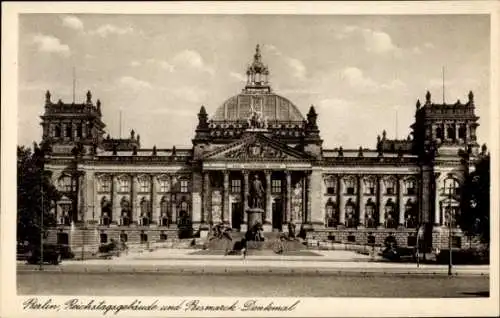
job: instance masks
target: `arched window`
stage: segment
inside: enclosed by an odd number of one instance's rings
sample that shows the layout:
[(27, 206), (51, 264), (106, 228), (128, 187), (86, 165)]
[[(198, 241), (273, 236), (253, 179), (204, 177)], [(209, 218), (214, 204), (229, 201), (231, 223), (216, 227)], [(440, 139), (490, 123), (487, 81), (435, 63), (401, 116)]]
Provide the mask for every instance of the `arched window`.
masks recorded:
[(150, 224), (151, 216), (150, 202), (143, 197), (141, 200), (140, 204), (141, 216), (141, 222), (143, 226), (147, 226)]
[(56, 124), (54, 128), (54, 137), (59, 138), (61, 137), (61, 128), (60, 124)]
[(352, 199), (348, 199), (345, 206), (345, 213), (346, 223), (346, 227), (356, 227), (357, 225), (357, 219), (355, 214), (356, 212), (356, 206)]
[(101, 201), (101, 224), (107, 226), (109, 226), (111, 224), (112, 220), (112, 211), (111, 202), (105, 197), (103, 197)]
[(121, 219), (122, 225), (129, 226), (131, 223), (132, 222), (131, 215), (130, 203), (127, 198), (123, 197), (121, 201), (120, 200), (121, 212)]
[(161, 197), (160, 206), (160, 215), (161, 213), (160, 220), (161, 226), (169, 226), (171, 218), (170, 206), (170, 202), (166, 196)]
[(140, 235), (140, 243), (143, 244), (147, 243), (148, 241), (148, 235), (146, 233), (142, 232)]
[(391, 200), (393, 199), (388, 199), (385, 206), (385, 219), (386, 227), (389, 228), (396, 228), (398, 224), (397, 221), (397, 215), (395, 207), (395, 203)]
[(336, 227), (338, 224), (339, 219), (338, 216), (336, 205), (330, 198), (326, 204), (325, 208), (325, 212), (326, 222), (327, 227)]
[(462, 139), (466, 139), (466, 125), (462, 124), (459, 126), (458, 135), (459, 133), (459, 138)]
[(180, 225), (187, 225), (190, 223), (189, 210), (189, 206), (187, 202), (186, 201), (182, 201), (179, 206), (179, 221), (178, 221)]
[(72, 125), (70, 124), (66, 124), (65, 131), (65, 137), (70, 138), (72, 137)]
[(413, 228), (417, 227), (417, 212), (416, 205), (410, 200), (408, 200), (405, 205), (405, 227), (409, 228)]
[(371, 228), (376, 228), (378, 223), (377, 218), (378, 220), (376, 213), (376, 205), (372, 200), (371, 198), (367, 200), (365, 207), (365, 226)]
[(455, 133), (455, 127), (453, 125), (449, 125), (447, 128), (447, 138), (450, 139), (454, 140), (456, 136)]
[(78, 138), (82, 138), (83, 133), (82, 124), (80, 123), (81, 124), (77, 124), (76, 127), (76, 135)]
[(100, 244), (106, 244), (108, 241), (108, 235), (105, 233), (101, 233), (100, 236)]
[(124, 232), (123, 231), (120, 235), (120, 240), (123, 244), (124, 243), (128, 241), (128, 235)]
[(444, 139), (443, 129), (441, 127), (437, 127), (436, 130), (436, 138), (441, 139), (441, 140)]

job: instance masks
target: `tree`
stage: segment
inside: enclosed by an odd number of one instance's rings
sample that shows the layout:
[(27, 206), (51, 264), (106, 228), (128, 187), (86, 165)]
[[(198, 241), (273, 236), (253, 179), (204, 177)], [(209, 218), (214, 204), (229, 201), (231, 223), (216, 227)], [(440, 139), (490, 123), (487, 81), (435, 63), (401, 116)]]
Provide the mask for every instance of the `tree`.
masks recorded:
[(465, 183), (463, 191), (464, 196), (462, 214), (459, 220), (461, 229), (469, 236), (479, 236), (483, 243), (489, 243), (490, 237), (490, 226), (489, 222), (490, 204), (490, 154), (486, 152), (486, 146), (483, 146), (481, 154), (475, 164), (475, 170), (468, 177)]
[(44, 154), (46, 149), (41, 148), (34, 142), (33, 151), (28, 147), (17, 147), (17, 237), (18, 241), (27, 241), (33, 244), (38, 244), (40, 241), (40, 227), (42, 211), (43, 211), (43, 228), (54, 225), (56, 222), (54, 213), (50, 213), (51, 207), (60, 199), (61, 195), (51, 181), (51, 172), (44, 170)]

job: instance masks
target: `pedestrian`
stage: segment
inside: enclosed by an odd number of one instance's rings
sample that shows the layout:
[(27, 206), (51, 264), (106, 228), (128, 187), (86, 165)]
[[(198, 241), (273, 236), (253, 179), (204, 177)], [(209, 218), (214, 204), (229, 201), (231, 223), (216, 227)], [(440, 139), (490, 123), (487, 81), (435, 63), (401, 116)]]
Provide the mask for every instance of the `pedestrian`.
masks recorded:
[(241, 241), (241, 252), (243, 259), (246, 259), (247, 251), (247, 242), (245, 238), (242, 238)]

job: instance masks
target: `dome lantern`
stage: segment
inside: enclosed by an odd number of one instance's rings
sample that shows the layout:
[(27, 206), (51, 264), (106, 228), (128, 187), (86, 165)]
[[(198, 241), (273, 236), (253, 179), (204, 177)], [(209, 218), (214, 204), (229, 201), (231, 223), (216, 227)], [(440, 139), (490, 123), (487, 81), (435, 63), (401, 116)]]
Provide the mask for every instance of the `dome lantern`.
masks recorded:
[(270, 90), (268, 79), (269, 73), (268, 67), (262, 62), (262, 58), (259, 44), (257, 44), (255, 53), (253, 57), (253, 63), (248, 67), (246, 72), (247, 76), (247, 84), (246, 89), (264, 88), (265, 89)]

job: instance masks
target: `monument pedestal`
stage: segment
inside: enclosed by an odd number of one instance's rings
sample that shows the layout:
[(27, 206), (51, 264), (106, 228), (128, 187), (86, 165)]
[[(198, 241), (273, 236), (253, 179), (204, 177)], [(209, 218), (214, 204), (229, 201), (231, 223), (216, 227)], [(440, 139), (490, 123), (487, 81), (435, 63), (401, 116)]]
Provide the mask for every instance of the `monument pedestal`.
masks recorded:
[(264, 210), (260, 208), (251, 208), (246, 210), (247, 216), (247, 223), (249, 229), (257, 223), (261, 223), (259, 224), (263, 225), (263, 216)]

